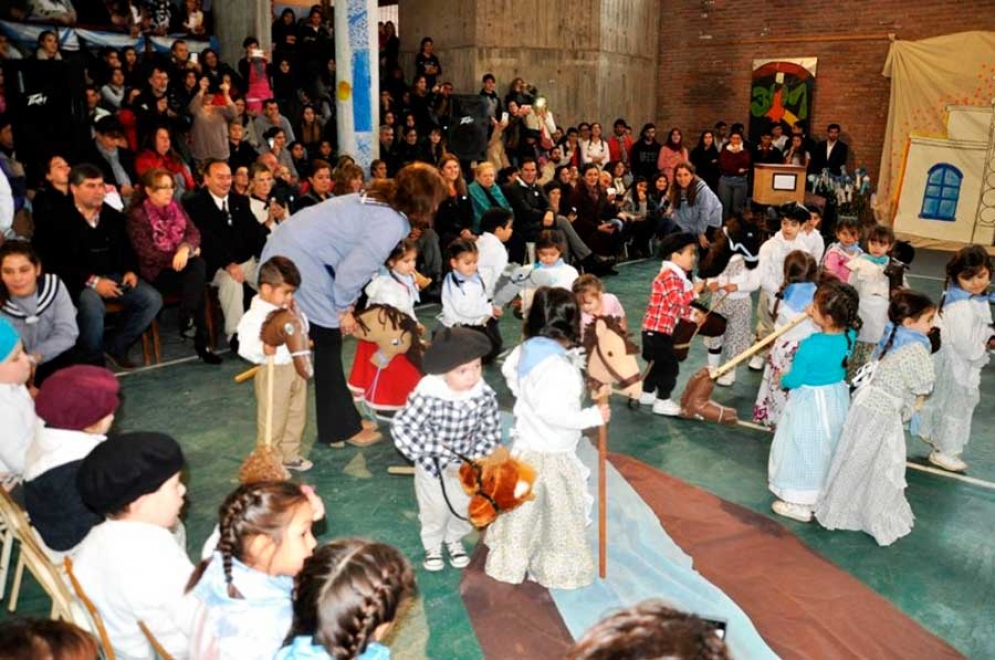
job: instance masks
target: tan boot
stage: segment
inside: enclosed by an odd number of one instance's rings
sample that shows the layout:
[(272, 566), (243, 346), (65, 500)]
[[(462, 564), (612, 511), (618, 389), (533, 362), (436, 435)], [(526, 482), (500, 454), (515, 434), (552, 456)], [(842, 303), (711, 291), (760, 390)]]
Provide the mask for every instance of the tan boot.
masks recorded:
[(383, 439), (383, 435), (377, 431), (364, 428), (358, 433), (346, 440), (348, 444), (359, 447), (366, 447), (376, 443)]
[(362, 429), (370, 431), (378, 431), (378, 421), (364, 418), (361, 421)]

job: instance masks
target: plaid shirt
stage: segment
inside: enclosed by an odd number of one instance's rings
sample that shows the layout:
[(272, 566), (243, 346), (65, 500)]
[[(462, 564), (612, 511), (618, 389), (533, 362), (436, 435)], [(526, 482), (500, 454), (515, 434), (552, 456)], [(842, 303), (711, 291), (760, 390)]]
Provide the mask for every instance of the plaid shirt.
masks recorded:
[(400, 452), (435, 477), (439, 474), (439, 469), (462, 460), (453, 451), (472, 459), (488, 455), (501, 441), (502, 430), (496, 392), (483, 381), (479, 392), (468, 398), (439, 396), (440, 390), (446, 387), (441, 376), (425, 376), (409, 397), (406, 405), (393, 419), (391, 431), (395, 444)]
[(690, 304), (695, 296), (693, 289), (685, 289), (685, 281), (675, 271), (664, 267), (653, 281), (650, 299), (644, 318), (642, 328), (645, 331), (667, 334), (672, 334), (678, 319), (683, 318), (690, 319), (692, 310)]

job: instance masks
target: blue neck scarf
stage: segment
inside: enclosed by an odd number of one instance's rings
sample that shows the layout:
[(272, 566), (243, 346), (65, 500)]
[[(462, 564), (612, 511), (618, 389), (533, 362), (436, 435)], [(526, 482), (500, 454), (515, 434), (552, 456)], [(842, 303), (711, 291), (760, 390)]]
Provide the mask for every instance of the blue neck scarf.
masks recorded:
[(416, 304), (420, 302), (420, 293), (413, 275), (403, 275), (392, 269), (390, 274), (394, 279), (402, 284), (407, 288), (412, 299)]
[(956, 284), (951, 284), (944, 294), (944, 306), (951, 303), (960, 302), (966, 300), (974, 300), (992, 302), (995, 294), (991, 296), (984, 294), (973, 295), (969, 293)]
[(862, 256), (870, 261), (878, 265), (887, 265), (889, 261), (889, 255), (883, 255), (879, 257), (875, 257), (868, 253), (867, 253)]
[(894, 332), (894, 336), (888, 352), (893, 352), (898, 349), (909, 344), (916, 343), (922, 344), (926, 349), (928, 353), (932, 353), (932, 346), (929, 339), (926, 335), (919, 332), (900, 325), (897, 326), (890, 321), (885, 325), (884, 333), (873, 354), (873, 358), (878, 358)]
[(559, 355), (566, 355), (567, 351), (560, 342), (546, 337), (533, 337), (522, 344), (522, 349), (517, 371), (520, 379), (525, 377), (533, 368), (548, 358)]
[(537, 269), (550, 269), (560, 267), (564, 265), (565, 261), (561, 258), (551, 265), (546, 265), (539, 261), (536, 262), (534, 267)]
[(783, 302), (793, 310), (800, 312), (804, 310), (812, 301), (817, 287), (815, 283), (807, 282), (801, 282), (788, 285), (785, 290), (782, 298)]
[(855, 242), (848, 247), (841, 243), (843, 242), (838, 242), (837, 244), (841, 250), (848, 254), (853, 255), (859, 255), (863, 253), (863, 251), (859, 244)]

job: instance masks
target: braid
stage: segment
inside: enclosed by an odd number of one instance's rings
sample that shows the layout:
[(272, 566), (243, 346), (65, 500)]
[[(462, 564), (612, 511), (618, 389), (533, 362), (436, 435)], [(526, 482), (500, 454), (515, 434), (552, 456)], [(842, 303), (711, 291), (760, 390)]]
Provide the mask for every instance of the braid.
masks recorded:
[(891, 348), (894, 342), (895, 337), (897, 333), (898, 325), (893, 323), (889, 336), (885, 344), (879, 357), (879, 359), (883, 359), (884, 357)]
[(220, 536), (217, 549), (221, 556), (223, 564), (223, 570), (229, 596), (233, 598), (241, 598), (240, 594), (234, 585), (232, 573), (233, 558), (241, 556), (242, 550), (240, 539), (241, 525), (245, 511), (250, 507), (256, 495), (248, 490), (240, 489), (235, 491), (222, 505), (219, 512), (220, 516), (219, 532)]
[(318, 548), (298, 576), (295, 590), (294, 619), (286, 640), (299, 636), (310, 636), (336, 660), (352, 659), (361, 655), (372, 641), (374, 632), (382, 625), (395, 619), (400, 605), (415, 589), (413, 572), (409, 563), (400, 552), (388, 545), (356, 539), (343, 539)]
[(854, 347), (854, 340), (851, 336), (850, 331), (858, 332), (862, 325), (862, 321), (859, 316), (859, 295), (854, 287), (838, 280), (833, 279), (824, 281), (817, 290), (814, 301), (821, 313), (831, 318), (836, 326), (843, 329), (843, 333), (847, 344), (847, 351), (842, 361), (843, 368), (847, 368), (849, 357)]

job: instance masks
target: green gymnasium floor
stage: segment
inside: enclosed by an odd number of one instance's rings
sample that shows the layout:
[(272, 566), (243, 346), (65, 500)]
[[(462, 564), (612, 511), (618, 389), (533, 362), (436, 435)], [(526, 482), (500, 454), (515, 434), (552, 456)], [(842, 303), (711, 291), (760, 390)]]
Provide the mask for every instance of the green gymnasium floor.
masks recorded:
[[(910, 469), (908, 495), (917, 518), (913, 533), (889, 548), (878, 548), (871, 538), (859, 533), (826, 531), (815, 524), (806, 525), (777, 519), (809, 546), (874, 589), (915, 620), (972, 658), (995, 658), (995, 546), (995, 491)], [(217, 505), (236, 483), (234, 474), (255, 440), (255, 409), (251, 384), (235, 385), (231, 378), (247, 365), (230, 358), (219, 369), (201, 365), (195, 358), (123, 376), (123, 401), (116, 426), (117, 430), (157, 430), (172, 433), (183, 446), (189, 465), (186, 521), (190, 550), (195, 557), (215, 522)], [(770, 435), (758, 431), (655, 417), (645, 409), (633, 411), (615, 400), (609, 442), (611, 451), (626, 453), (726, 499), (770, 517), (771, 496), (765, 485)], [(315, 484), (330, 513), (320, 538), (359, 535), (386, 541), (402, 549), (417, 566), (421, 558), (415, 502), (410, 478), (387, 475), (386, 468), (402, 462), (389, 440), (366, 449), (313, 447), (310, 454), (316, 465), (302, 480)], [(450, 569), (431, 575), (418, 568), (420, 597), (393, 643), (396, 658), (473, 659), (482, 656), (459, 595), (459, 572)], [(974, 437), (966, 452), (970, 476), (995, 483), (994, 373), (991, 366), (982, 375), (982, 401), (974, 417)], [(637, 329), (659, 262), (643, 261), (619, 266), (620, 275), (606, 280), (608, 290), (618, 295)], [(731, 389), (716, 388), (715, 399), (737, 407), (742, 419), (749, 419), (760, 376), (741, 367), (737, 383)], [(944, 254), (919, 254), (911, 285), (939, 299)], [(18, 613), (46, 615), (50, 604), (31, 579), (27, 579)], [(682, 392), (685, 379), (705, 362), (704, 348), (697, 342), (683, 368), (676, 393)], [(485, 377), (498, 390), (503, 409), (510, 410), (512, 401), (496, 367), (491, 367)], [(187, 357), (193, 352), (163, 329), (166, 357)], [(513, 344), (518, 322), (509, 313), (502, 322), (506, 344)], [(927, 445), (908, 439), (910, 459), (926, 457)], [(418, 314), (431, 328), (437, 307), (425, 307)], [(313, 404), (307, 443), (313, 442)], [(777, 571), (777, 557), (771, 557), (769, 571)], [(164, 328), (174, 327), (167, 315)]]

